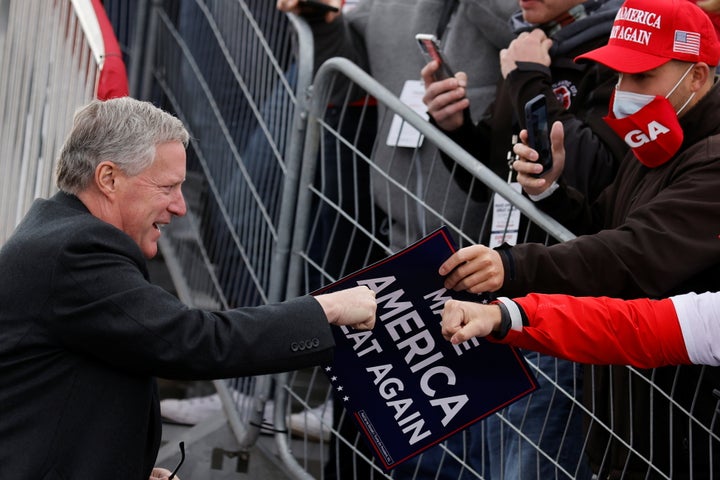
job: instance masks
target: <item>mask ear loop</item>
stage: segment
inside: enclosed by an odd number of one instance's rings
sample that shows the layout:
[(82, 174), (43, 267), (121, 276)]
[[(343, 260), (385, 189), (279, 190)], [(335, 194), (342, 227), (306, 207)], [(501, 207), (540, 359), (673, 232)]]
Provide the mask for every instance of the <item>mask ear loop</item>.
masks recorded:
[[(667, 100), (678, 87), (683, 80), (684, 80), (695, 65), (696, 64), (692, 64), (686, 71), (683, 75), (676, 83), (670, 91), (665, 97)], [(694, 97), (697, 92), (693, 92), (686, 101), (675, 114), (679, 116), (680, 114), (687, 106)]]

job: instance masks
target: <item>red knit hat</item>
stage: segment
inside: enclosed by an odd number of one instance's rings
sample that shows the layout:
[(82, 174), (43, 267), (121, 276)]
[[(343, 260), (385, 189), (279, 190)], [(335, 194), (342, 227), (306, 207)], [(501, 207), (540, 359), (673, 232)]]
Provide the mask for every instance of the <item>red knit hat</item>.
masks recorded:
[(711, 66), (717, 66), (720, 55), (720, 45), (712, 23), (704, 11), (688, 0), (628, 0), (623, 3), (616, 16), (607, 45), (578, 56), (576, 60), (593, 60), (621, 73), (638, 73), (648, 71), (658, 67), (673, 59), (692, 63), (704, 62)]

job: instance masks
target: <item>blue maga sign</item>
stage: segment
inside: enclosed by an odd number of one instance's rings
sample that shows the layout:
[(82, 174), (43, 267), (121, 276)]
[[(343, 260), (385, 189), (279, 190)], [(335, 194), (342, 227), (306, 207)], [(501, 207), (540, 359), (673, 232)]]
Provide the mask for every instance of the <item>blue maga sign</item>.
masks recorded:
[(454, 346), (442, 337), (440, 324), (443, 305), (450, 298), (483, 301), (480, 296), (446, 290), (437, 268), (457, 249), (447, 229), (443, 227), (397, 254), (350, 275), (315, 293), (325, 293), (358, 285), (366, 285), (375, 291), (378, 305), (376, 324), (372, 331), (358, 331), (344, 327), (333, 327), (336, 345), (333, 363), (324, 367), (335, 391), (366, 437), (379, 462), (388, 470), (537, 389), (537, 383), (520, 354), (512, 347), (476, 339)]

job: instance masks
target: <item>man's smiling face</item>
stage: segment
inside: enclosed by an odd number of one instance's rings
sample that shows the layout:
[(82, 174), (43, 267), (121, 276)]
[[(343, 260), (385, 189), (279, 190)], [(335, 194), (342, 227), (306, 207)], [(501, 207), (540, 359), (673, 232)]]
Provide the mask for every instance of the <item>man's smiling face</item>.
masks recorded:
[(151, 166), (135, 176), (128, 176), (121, 173), (116, 180), (117, 193), (115, 206), (117, 217), (117, 226), (131, 237), (138, 245), (146, 258), (152, 258), (157, 254), (158, 248), (157, 242), (161, 234), (160, 227), (169, 224), (174, 216), (182, 216), (186, 214), (187, 208), (181, 189), (186, 173), (186, 154), (184, 146), (179, 141), (157, 145), (155, 160)]

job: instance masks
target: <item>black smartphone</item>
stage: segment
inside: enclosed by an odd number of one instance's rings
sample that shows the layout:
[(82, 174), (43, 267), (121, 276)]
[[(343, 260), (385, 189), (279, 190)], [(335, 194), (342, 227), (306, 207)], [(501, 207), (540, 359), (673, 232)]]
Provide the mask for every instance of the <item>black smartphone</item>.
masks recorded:
[(551, 169), (553, 165), (550, 140), (550, 127), (548, 121), (547, 108), (547, 104), (545, 96), (540, 94), (527, 102), (524, 108), (526, 128), (528, 133), (528, 145), (539, 153), (539, 157), (538, 161), (543, 167), (542, 173), (533, 176), (539, 177)]
[(435, 75), (435, 80), (441, 80), (455, 76), (453, 72), (441, 54), (439, 42), (434, 34), (417, 34), (415, 38), (419, 46), (421, 52), (427, 63), (433, 60), (437, 61), (439, 63), (440, 67)]
[(302, 9), (306, 9), (315, 13), (337, 12), (340, 10), (336, 7), (317, 0), (299, 0), (298, 4)]

